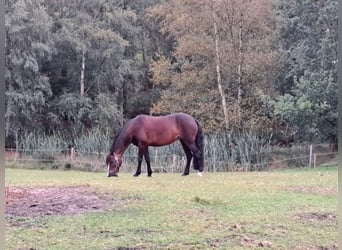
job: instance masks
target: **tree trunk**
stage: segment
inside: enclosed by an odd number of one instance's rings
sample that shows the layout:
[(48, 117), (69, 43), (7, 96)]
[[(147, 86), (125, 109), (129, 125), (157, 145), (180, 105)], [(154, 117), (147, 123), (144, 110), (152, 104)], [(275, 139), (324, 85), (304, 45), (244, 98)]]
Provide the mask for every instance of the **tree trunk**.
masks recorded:
[(85, 51), (83, 48), (82, 53), (82, 59), (81, 72), (80, 87), (80, 95), (83, 96), (84, 94), (84, 80), (85, 64)]
[[(11, 96), (8, 97), (8, 98), (5, 116), (5, 135), (6, 137), (9, 136), (11, 123), (10, 118), (11, 120), (12, 107), (13, 101)], [(13, 91), (13, 88), (11, 84), (9, 84), (9, 88), (8, 91), (11, 95)]]
[(242, 27), (243, 17), (243, 13), (241, 12), (239, 27), (239, 38), (238, 63), (238, 97), (237, 95), (238, 105), (238, 127), (241, 128), (242, 124), (241, 104), (242, 102)]
[(146, 56), (145, 41), (145, 33), (143, 30), (142, 35), (141, 42), (142, 52), (142, 56), (143, 62), (145, 65), (146, 61)]
[[(215, 49), (216, 55), (216, 64), (217, 82), (218, 88), (221, 98), (223, 112), (224, 116), (224, 120), (225, 128), (228, 132), (229, 128), (229, 123), (228, 114), (227, 110), (226, 99), (224, 91), (222, 87), (221, 80), (220, 64), (219, 47), (219, 37), (216, 19), (214, 11), (212, 6), (211, 10), (212, 12), (213, 21), (214, 29)], [(212, 4), (213, 6), (213, 1)]]

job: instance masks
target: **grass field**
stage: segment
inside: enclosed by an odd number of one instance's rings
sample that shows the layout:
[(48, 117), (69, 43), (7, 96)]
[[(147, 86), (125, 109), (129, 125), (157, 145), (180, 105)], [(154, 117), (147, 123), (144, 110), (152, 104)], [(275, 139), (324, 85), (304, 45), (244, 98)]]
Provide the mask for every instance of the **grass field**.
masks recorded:
[[(6, 177), (7, 203), (14, 209), (18, 206), (24, 210), (36, 209), (43, 204), (38, 201), (22, 203), (10, 194), (17, 194), (12, 190), (20, 188), (22, 194), (35, 194), (54, 188), (52, 196), (62, 189), (66, 195), (70, 188), (86, 190), (85, 197), (106, 197), (106, 206), (103, 210), (93, 205), (93, 209), (85, 209), (77, 213), (55, 213), (30, 215), (6, 214), (6, 249), (148, 249), (260, 249), (264, 248), (277, 249), (337, 249), (337, 172), (337, 166), (312, 169), (288, 170), (269, 172), (253, 172), (205, 173), (202, 178), (193, 173), (189, 176), (183, 177), (178, 174), (153, 174), (152, 179), (142, 175), (135, 179), (132, 174), (120, 173), (119, 178), (107, 178), (104, 173), (96, 173), (69, 171), (6, 169)], [(57, 196), (52, 205), (44, 204), (46, 209), (57, 206), (58, 200), (65, 203), (64, 212), (76, 202), (78, 197), (68, 200)]]

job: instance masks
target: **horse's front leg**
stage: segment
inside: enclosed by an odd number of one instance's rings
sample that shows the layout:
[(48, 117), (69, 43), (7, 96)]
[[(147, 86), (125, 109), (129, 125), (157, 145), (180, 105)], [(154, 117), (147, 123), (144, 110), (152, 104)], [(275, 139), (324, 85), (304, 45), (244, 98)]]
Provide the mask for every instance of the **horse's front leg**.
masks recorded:
[(150, 164), (150, 159), (148, 149), (146, 149), (146, 151), (144, 155), (147, 166), (148, 177), (151, 177), (152, 175), (152, 170)]
[(141, 173), (141, 166), (143, 157), (143, 153), (141, 149), (139, 147), (138, 154), (138, 166), (135, 174), (133, 175), (136, 177), (138, 177)]

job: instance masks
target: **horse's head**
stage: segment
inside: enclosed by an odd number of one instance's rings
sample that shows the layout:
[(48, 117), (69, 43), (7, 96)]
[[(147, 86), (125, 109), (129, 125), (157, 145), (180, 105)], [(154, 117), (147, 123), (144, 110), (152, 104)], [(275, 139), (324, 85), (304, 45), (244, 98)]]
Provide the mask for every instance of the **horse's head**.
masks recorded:
[(117, 154), (114, 152), (108, 155), (106, 159), (106, 163), (108, 170), (108, 175), (106, 176), (110, 177), (114, 176), (117, 177), (117, 173), (118, 173), (122, 163), (122, 156)]

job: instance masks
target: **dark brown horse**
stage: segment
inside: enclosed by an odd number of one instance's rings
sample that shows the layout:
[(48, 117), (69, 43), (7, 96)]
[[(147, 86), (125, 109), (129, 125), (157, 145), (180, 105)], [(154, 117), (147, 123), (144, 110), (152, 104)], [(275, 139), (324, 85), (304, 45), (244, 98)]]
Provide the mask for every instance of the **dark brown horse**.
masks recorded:
[(180, 140), (186, 155), (187, 161), (183, 175), (189, 175), (189, 170), (191, 161), (193, 157), (193, 168), (198, 171), (199, 176), (203, 170), (203, 138), (201, 126), (199, 124), (192, 116), (182, 113), (176, 113), (165, 116), (156, 116), (140, 115), (128, 121), (115, 137), (109, 153), (106, 159), (106, 163), (108, 168), (108, 177), (117, 176), (122, 163), (122, 156), (124, 152), (131, 143), (138, 147), (138, 166), (134, 176), (139, 176), (141, 173), (141, 166), (143, 157), (144, 157), (147, 165), (147, 172), (149, 177), (151, 177), (152, 172), (149, 155), (148, 146), (162, 146), (170, 144), (178, 140)]

